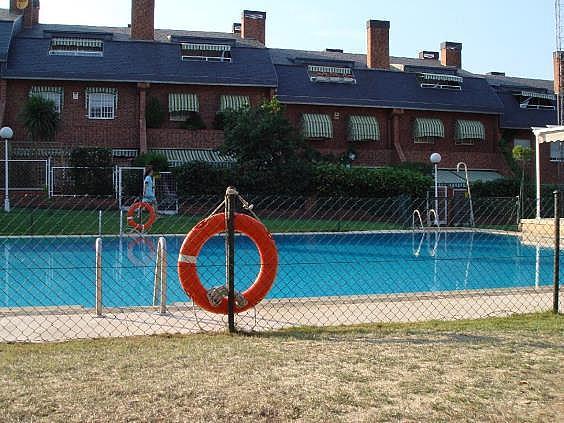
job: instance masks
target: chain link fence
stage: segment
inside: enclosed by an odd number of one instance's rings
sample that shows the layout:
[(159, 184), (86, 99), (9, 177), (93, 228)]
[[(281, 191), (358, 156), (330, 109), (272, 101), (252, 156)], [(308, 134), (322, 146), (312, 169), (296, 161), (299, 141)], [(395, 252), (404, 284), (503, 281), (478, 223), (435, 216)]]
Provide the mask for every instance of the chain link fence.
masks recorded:
[[(264, 331), (296, 326), (316, 326), (470, 318), (548, 311), (554, 308), (555, 263), (559, 262), (553, 199), (543, 200), (542, 219), (537, 220), (534, 200), (521, 204), (517, 198), (478, 198), (470, 206), (468, 200), (443, 199), (436, 214), (434, 198), (321, 198), (242, 195), (249, 204), (236, 200), (233, 212), (257, 216), (272, 234), (278, 254), (275, 280), (262, 301), (247, 310), (234, 315), (232, 323), (237, 330)], [(202, 220), (222, 210), (223, 195), (179, 198), (159, 216), (147, 234), (132, 231), (120, 198), (75, 196), (49, 198), (45, 195), (11, 193), (12, 212), (1, 213), (0, 238), (0, 342), (36, 342), (88, 338), (226, 330), (229, 316), (212, 313), (192, 301), (183, 288), (178, 273), (179, 254), (187, 234)], [(222, 230), (218, 235), (201, 240), (203, 247), (193, 256), (179, 258), (195, 266), (197, 277), (183, 281), (194, 288), (200, 280), (205, 299), (225, 303), (228, 292), (225, 275), (232, 277), (236, 312), (250, 286), (271, 262), (261, 256), (252, 239), (237, 233), (232, 240), (233, 267), (226, 270), (226, 236)], [(135, 214), (132, 219), (145, 221), (146, 213)], [(439, 226), (436, 215), (447, 216)]]

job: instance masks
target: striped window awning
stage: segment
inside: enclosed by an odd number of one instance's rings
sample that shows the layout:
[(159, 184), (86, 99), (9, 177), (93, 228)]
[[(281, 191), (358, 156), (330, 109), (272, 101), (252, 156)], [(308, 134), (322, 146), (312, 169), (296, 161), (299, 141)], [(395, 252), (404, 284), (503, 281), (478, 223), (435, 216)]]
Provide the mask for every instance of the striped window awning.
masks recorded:
[(37, 158), (45, 159), (51, 157), (66, 157), (70, 156), (71, 150), (67, 148), (60, 148), (54, 147), (52, 148), (14, 148), (11, 153), (12, 157), (24, 159)]
[(456, 122), (455, 135), (456, 140), (465, 140), (469, 139), (480, 140), (486, 140), (485, 128), (483, 123), (479, 121), (469, 120), (457, 120)]
[(455, 75), (444, 74), (424, 73), (418, 73), (419, 77), (424, 81), (434, 82), (437, 81), (451, 82), (461, 84), (463, 83), (463, 78)]
[(118, 90), (114, 88), (100, 87), (89, 87), (91, 88), (86, 88), (85, 93), (86, 93), (85, 97), (86, 105), (87, 109), (88, 107), (89, 96), (92, 94), (106, 94), (113, 95), (114, 97), (115, 106), (117, 109), (118, 99)]
[(165, 156), (172, 166), (180, 166), (187, 163), (201, 162), (219, 166), (229, 166), (235, 163), (235, 159), (231, 157), (214, 150), (208, 149), (153, 149), (151, 152)]
[(375, 117), (371, 116), (349, 116), (349, 140), (352, 141), (375, 140), (376, 141), (380, 140), (380, 133), (379, 122)]
[(522, 97), (533, 98), (554, 101), (556, 100), (556, 94), (542, 93), (530, 91), (522, 91), (518, 93), (517, 94)]
[(417, 118), (414, 123), (414, 127), (413, 134), (414, 138), (423, 138), (428, 137), (445, 138), (445, 130), (444, 125), (441, 119), (433, 118)]
[(302, 127), (304, 138), (333, 138), (333, 128), (332, 121), (330, 116), (325, 114), (304, 114), (303, 117)]
[(51, 47), (73, 47), (82, 48), (103, 49), (103, 41), (95, 39), (71, 38), (53, 38), (51, 42)]
[(352, 75), (352, 71), (350, 68), (340, 67), (325, 66), (309, 65), (307, 70), (311, 73), (334, 74), (342, 75), (344, 76), (348, 76)]
[(217, 44), (193, 43), (182, 43), (181, 46), (182, 50), (193, 51), (221, 51), (219, 52), (231, 51), (231, 45)]
[(40, 95), (44, 93), (49, 93), (62, 95), (64, 91), (65, 90), (61, 87), (39, 86), (34, 86), (30, 89), (29, 96)]
[(197, 94), (174, 93), (170, 93), (169, 96), (169, 112), (173, 113), (178, 112), (187, 112), (191, 111), (195, 112), (199, 112), (199, 102)]
[(229, 110), (234, 110), (236, 111), (246, 107), (250, 107), (250, 98), (251, 97), (247, 96), (222, 95), (220, 99), (220, 111), (223, 112)]
[(112, 152), (112, 157), (129, 158), (134, 158), (138, 156), (138, 150), (136, 149), (113, 149)]

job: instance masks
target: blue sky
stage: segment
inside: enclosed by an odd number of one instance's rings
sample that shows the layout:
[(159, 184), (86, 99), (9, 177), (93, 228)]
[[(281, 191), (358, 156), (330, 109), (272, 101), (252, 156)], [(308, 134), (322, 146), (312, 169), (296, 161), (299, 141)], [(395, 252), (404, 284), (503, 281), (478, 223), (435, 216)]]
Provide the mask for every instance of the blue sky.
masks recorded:
[[(552, 52), (555, 48), (554, 0), (358, 0), (352, 1), (320, 0), (213, 0), (208, 2), (179, 0), (157, 0), (156, 26), (162, 28), (220, 31), (229, 31), (233, 22), (239, 21), (242, 9), (264, 10), (268, 12), (267, 25), (267, 45), (274, 47), (320, 50), (327, 48), (341, 48), (349, 52), (366, 52), (365, 23), (368, 19), (391, 20), (391, 55), (415, 57), (420, 50), (438, 50), (442, 40), (463, 42), (463, 66), (472, 72), (505, 71), (508, 75), (552, 79)], [(130, 0), (41, 0), (41, 23), (66, 23), (117, 26), (126, 26), (130, 20)], [(9, 0), (0, 0), (0, 7), (8, 7)]]

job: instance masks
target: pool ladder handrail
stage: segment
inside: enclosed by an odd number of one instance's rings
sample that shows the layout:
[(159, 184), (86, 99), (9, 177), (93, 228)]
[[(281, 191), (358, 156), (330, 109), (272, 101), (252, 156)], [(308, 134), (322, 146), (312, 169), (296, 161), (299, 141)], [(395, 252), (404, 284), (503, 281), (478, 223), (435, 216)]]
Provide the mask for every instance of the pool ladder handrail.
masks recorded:
[(154, 287), (153, 294), (153, 306), (159, 306), (159, 314), (163, 315), (167, 315), (167, 251), (166, 240), (164, 237), (160, 237), (158, 241), (155, 269)]
[(464, 162), (459, 162), (457, 165), (457, 173), (461, 172), (460, 171), (460, 168), (463, 167), (465, 172), (465, 177), (469, 201), (470, 213), (470, 223), (473, 228), (475, 227), (475, 220), (474, 216), (473, 203), (471, 194), (471, 190), (469, 182), (468, 169), (467, 164)]
[(417, 216), (419, 219), (420, 225), (420, 229), (423, 230), (425, 229), (420, 211), (417, 209), (415, 209), (412, 214), (412, 230), (415, 230), (415, 221)]
[[(440, 223), (439, 221), (437, 212), (433, 209), (429, 209), (427, 213), (427, 216), (428, 222), (434, 222), (430, 224), (432, 225), (435, 224), (439, 232), (440, 230)], [(434, 220), (431, 220), (431, 215), (435, 216), (434, 217)]]

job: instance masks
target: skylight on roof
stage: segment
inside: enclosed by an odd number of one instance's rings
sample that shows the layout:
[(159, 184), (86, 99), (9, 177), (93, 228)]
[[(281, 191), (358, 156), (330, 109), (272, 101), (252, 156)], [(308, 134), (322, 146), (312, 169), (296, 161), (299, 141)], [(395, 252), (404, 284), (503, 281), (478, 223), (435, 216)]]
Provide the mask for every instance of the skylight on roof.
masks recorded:
[(451, 90), (462, 90), (463, 78), (455, 75), (444, 74), (424, 73), (419, 73), (418, 78), (420, 82), (422, 88), (448, 89)]
[(308, 71), (309, 77), (312, 82), (337, 83), (344, 83), (355, 84), (356, 82), (351, 68), (347, 67), (326, 66), (312, 65), (308, 65)]
[(77, 38), (66, 37), (64, 38), (52, 38), (48, 55), (71, 56), (88, 56), (99, 57), (103, 56), (104, 44), (102, 40), (97, 39)]
[(226, 44), (217, 44), (195, 43), (181, 43), (181, 58), (185, 61), (200, 61), (223, 62), (231, 62), (231, 46)]

